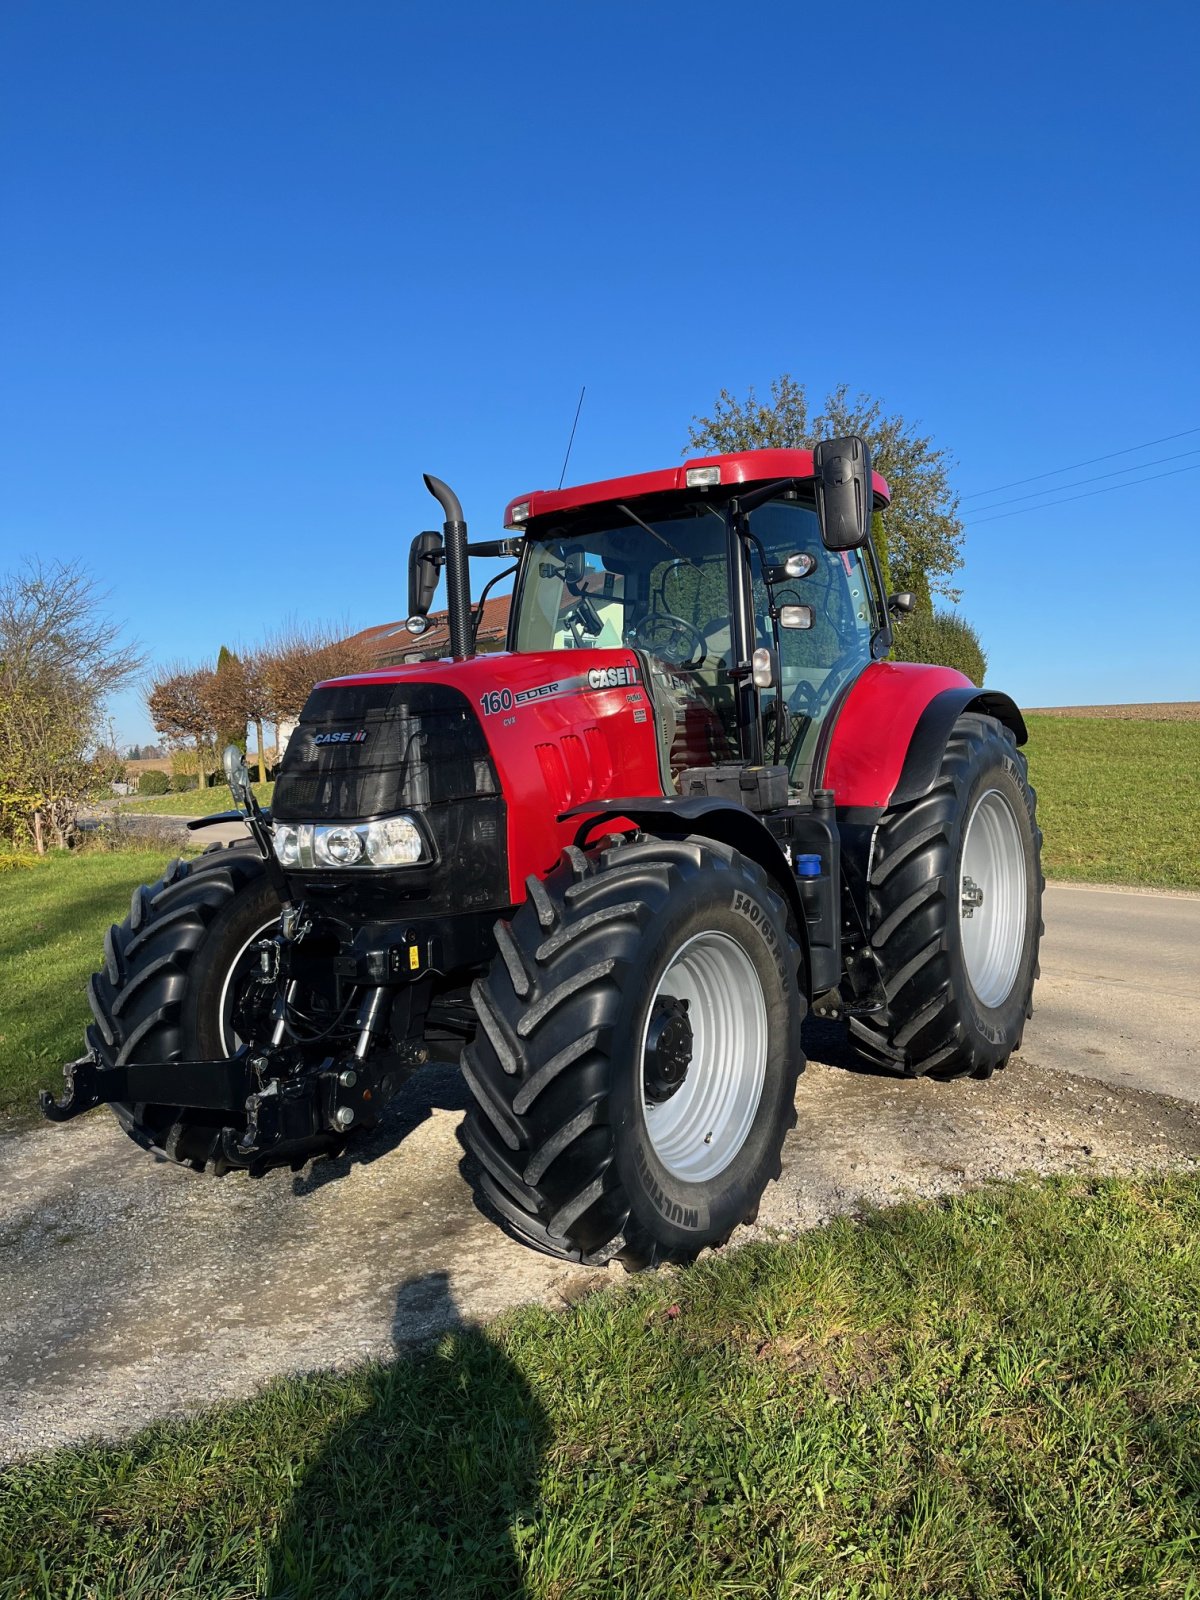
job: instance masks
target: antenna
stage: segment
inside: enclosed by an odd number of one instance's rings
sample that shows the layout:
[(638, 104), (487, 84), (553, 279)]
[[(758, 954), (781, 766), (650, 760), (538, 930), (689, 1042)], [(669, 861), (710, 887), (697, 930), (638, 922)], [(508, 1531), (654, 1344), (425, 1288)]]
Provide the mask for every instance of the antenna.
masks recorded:
[(572, 427), (560, 477), (558, 488), (562, 487), (573, 443), (586, 389), (585, 384), (581, 389), (574, 420)]

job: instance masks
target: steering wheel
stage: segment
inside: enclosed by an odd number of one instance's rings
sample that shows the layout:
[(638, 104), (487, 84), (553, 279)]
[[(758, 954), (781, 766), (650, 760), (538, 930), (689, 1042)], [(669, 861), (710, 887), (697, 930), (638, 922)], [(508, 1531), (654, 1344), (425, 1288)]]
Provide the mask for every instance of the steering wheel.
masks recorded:
[(815, 721), (847, 680), (846, 670), (862, 660), (857, 647), (842, 652), (830, 665), (822, 682), (819, 687), (806, 678), (801, 677), (796, 682), (788, 698), (787, 704), (790, 711), (804, 715)]
[(630, 646), (647, 650), (674, 665), (694, 670), (702, 666), (707, 658), (707, 641), (699, 628), (682, 618), (665, 612), (645, 613), (626, 626), (624, 634), (625, 643)]
[(815, 718), (819, 712), (822, 701), (822, 691), (808, 679), (801, 678), (796, 681), (786, 701), (788, 710), (793, 713), (805, 716), (811, 720)]

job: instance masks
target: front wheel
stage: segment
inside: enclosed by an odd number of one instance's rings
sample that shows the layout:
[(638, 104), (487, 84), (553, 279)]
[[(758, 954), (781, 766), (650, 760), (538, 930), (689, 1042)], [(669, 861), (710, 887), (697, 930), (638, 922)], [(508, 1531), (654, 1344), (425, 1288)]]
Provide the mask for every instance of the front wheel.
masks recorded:
[(884, 812), (875, 839), (869, 875), (870, 936), (884, 985), (886, 1004), (881, 1012), (851, 1020), (852, 1036), (866, 1058), (912, 1074), (991, 1076), (1019, 1046), (1032, 1006), (1032, 991), (1037, 976), (1043, 886), (1035, 794), (1029, 784), (1026, 763), (1007, 729), (990, 717), (967, 712), (956, 721), (945, 749), (938, 777), (927, 795)]
[(497, 928), (498, 957), (473, 992), (479, 1031), (463, 1056), (463, 1070), (478, 1103), (468, 1112), (463, 1139), (480, 1164), (480, 1184), (490, 1203), (522, 1240), (559, 1257), (596, 1263), (617, 1257), (633, 1268), (689, 1259), (755, 1215), (764, 1186), (780, 1172), (782, 1139), (793, 1124), (804, 1003), (797, 980), (799, 950), (788, 935), (784, 905), (758, 866), (729, 847), (704, 838), (616, 838), (589, 852), (572, 849), (546, 881), (530, 880), (530, 899)]
[[(281, 904), (256, 847), (249, 842), (212, 848), (194, 861), (173, 861), (160, 882), (134, 890), (129, 918), (108, 930), (103, 968), (92, 977), (88, 991), (94, 1018), (85, 1041), (91, 1054), (105, 1067), (134, 1062), (202, 1061), (228, 1058), (243, 1044), (265, 1044), (273, 1031), (272, 990), (256, 982), (256, 943), (278, 928)], [(219, 1174), (231, 1168), (223, 1128), (244, 1128), (244, 1115), (186, 1106), (114, 1103), (111, 1109), (135, 1142), (182, 1165)], [(300, 1145), (283, 1147), (270, 1159), (291, 1162), (339, 1149), (345, 1138), (322, 1134)], [(324, 1016), (331, 1014), (329, 997), (306, 988), (301, 999), (306, 1014), (324, 1006)]]

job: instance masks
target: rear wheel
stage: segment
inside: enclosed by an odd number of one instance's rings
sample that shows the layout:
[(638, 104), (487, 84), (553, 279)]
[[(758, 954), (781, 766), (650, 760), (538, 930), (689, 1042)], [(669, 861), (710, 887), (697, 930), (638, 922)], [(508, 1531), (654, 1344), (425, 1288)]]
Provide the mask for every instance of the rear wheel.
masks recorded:
[(957, 720), (947, 743), (937, 780), (927, 795), (886, 811), (877, 830), (870, 869), (869, 904), (871, 939), (884, 981), (886, 1008), (881, 1014), (851, 1019), (851, 1033), (865, 1057), (911, 1074), (990, 1076), (1020, 1044), (1038, 971), (1043, 881), (1034, 794), (1028, 782), (1026, 763), (1008, 730), (993, 718), (967, 713)]
[(694, 838), (618, 838), (587, 852), (571, 849), (546, 881), (530, 880), (528, 901), (496, 929), (499, 953), (487, 977), (473, 988), (479, 1028), (462, 1067), (477, 1100), (464, 1125), (464, 1141), (480, 1163), (480, 1187), (522, 1240), (563, 1258), (599, 1263), (617, 1256), (632, 1268), (690, 1259), (754, 1216), (767, 1181), (779, 1175), (783, 1137), (795, 1120), (794, 1085), (803, 1061), (799, 1036), (804, 1004), (796, 979), (799, 951), (787, 932), (785, 907), (758, 866), (725, 845)]

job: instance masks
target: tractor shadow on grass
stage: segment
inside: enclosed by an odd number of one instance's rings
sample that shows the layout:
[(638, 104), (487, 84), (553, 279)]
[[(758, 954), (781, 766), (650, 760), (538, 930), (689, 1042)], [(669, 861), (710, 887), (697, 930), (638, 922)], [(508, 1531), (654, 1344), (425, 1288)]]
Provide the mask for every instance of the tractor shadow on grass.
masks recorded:
[[(398, 1359), (362, 1371), (341, 1410), (343, 1416), (308, 1463), (272, 1545), (265, 1594), (273, 1600), (332, 1600), (336, 1597), (463, 1595), (519, 1597), (527, 1593), (518, 1552), (521, 1531), (536, 1515), (539, 1471), (550, 1429), (545, 1413), (516, 1366), (485, 1330), (464, 1324), (442, 1271), (405, 1282), (398, 1291), (394, 1327)], [(413, 1348), (413, 1326), (420, 1330), (419, 1348)]]

